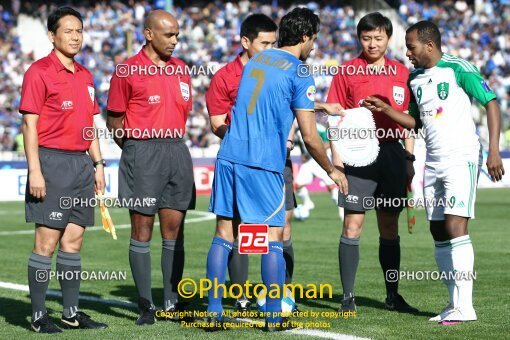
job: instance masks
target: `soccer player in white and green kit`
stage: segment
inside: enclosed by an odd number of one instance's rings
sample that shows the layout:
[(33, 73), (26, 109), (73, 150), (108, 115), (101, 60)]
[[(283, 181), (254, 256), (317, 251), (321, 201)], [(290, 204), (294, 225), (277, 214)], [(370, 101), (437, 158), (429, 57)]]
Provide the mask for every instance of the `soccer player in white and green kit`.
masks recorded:
[(424, 180), (424, 197), (442, 203), (426, 208), (431, 232), (435, 242), (435, 257), (439, 270), (449, 276), (445, 281), (448, 288), (450, 301), (440, 314), (430, 320), (446, 324), (477, 320), (472, 303), (474, 253), (467, 227), (469, 218), (474, 218), (474, 207), (478, 176), (482, 163), (481, 148), (471, 113), (472, 99), (475, 99), (486, 108), (489, 133), (489, 152), (487, 162), (488, 171), (493, 181), (500, 181), (505, 172), (499, 152), (500, 112), (495, 95), (473, 65), (462, 59), (442, 53), (440, 32), (435, 24), (427, 21), (421, 21), (408, 28), (406, 35), (407, 56), (415, 67), (415, 71), (411, 73), (408, 82), (412, 95), (409, 111), (409, 115), (396, 111), (376, 97), (367, 97), (364, 105), (372, 111), (383, 112), (402, 126), (416, 129), (423, 126), (427, 151)]

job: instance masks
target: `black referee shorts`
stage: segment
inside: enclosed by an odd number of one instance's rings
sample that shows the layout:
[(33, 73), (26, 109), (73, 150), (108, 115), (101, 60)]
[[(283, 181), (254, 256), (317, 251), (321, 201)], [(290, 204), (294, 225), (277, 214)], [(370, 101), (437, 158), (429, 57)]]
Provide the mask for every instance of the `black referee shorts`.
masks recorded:
[(125, 207), (140, 213), (154, 216), (160, 208), (168, 208), (178, 210), (187, 210), (195, 208), (196, 195), (195, 188), (192, 159), (188, 148), (181, 139), (160, 139), (140, 140), (128, 139), (124, 143), (119, 168), (119, 198)]
[[(30, 176), (28, 176), (25, 197), (25, 213), (27, 222), (32, 222), (53, 228), (64, 229), (70, 222), (84, 227), (94, 225), (94, 206), (86, 203), (94, 199), (94, 169), (91, 157), (84, 152), (70, 151), (39, 147), (39, 157), (41, 169), (45, 181), (46, 195), (42, 201), (30, 195)], [(83, 203), (75, 204), (75, 199), (79, 199)]]
[(359, 167), (345, 166), (345, 172), (348, 183), (349, 192), (347, 196), (339, 192), (339, 199), (338, 206), (352, 211), (363, 212), (375, 208), (382, 211), (393, 212), (401, 212), (404, 207), (402, 203), (394, 206), (387, 204), (379, 207), (375, 207), (376, 198), (383, 198), (388, 201), (396, 199), (402, 201), (406, 196), (406, 186), (407, 178), (405, 152), (403, 147), (399, 141), (394, 142), (386, 142), (380, 143), (380, 149), (379, 154), (375, 162), (367, 166)]

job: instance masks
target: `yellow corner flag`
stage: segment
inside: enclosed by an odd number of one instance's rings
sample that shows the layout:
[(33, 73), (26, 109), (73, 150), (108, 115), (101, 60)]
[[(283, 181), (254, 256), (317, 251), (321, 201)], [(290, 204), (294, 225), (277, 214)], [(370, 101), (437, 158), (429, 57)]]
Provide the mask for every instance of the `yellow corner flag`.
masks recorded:
[(104, 203), (103, 196), (101, 192), (99, 191), (97, 195), (100, 201), (100, 209), (103, 228), (106, 232), (111, 233), (112, 236), (114, 240), (117, 240), (117, 237), (115, 228), (112, 220), (108, 210)]

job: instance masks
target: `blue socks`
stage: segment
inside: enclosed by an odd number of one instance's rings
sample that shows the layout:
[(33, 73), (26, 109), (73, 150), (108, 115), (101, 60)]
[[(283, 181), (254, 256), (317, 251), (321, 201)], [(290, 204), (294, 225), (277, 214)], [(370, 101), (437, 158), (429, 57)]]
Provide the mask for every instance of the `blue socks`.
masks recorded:
[(221, 319), (221, 315), (223, 310), (222, 305), (222, 298), (224, 294), (224, 289), (218, 289), (215, 293), (214, 284), (214, 279), (217, 279), (217, 284), (225, 284), (228, 260), (229, 255), (232, 250), (233, 244), (219, 237), (214, 237), (207, 258), (207, 272), (206, 276), (212, 283), (213, 287), (208, 294), (208, 307), (207, 311), (211, 313), (218, 313), (217, 317)]
[[(261, 265), (262, 277), (263, 282), (267, 289), (268, 293), (266, 297), (266, 310), (269, 314), (265, 321), (270, 324), (279, 323), (282, 321), (281, 312), (281, 301), (284, 294), (283, 289), (283, 285), (285, 281), (285, 271), (286, 267), (283, 255), (283, 242), (269, 242), (269, 253), (262, 255)], [(280, 286), (281, 297), (275, 298), (271, 298), (269, 292), (274, 289), (274, 285), (272, 289), (272, 285), (276, 284)]]
[[(285, 280), (285, 261), (283, 255), (283, 242), (269, 242), (269, 254), (262, 255), (261, 268), (263, 282), (269, 292), (274, 289), (274, 284), (279, 285), (281, 296), (277, 298), (271, 298), (268, 293), (266, 297), (266, 312), (270, 313), (266, 320), (269, 323), (279, 323), (282, 321), (281, 312), (281, 301), (284, 293), (283, 288)], [(207, 272), (206, 276), (211, 282), (214, 286), (214, 281), (216, 279), (217, 284), (225, 284), (228, 259), (229, 255), (232, 250), (233, 244), (219, 237), (214, 237), (207, 258)], [(217, 317), (221, 319), (221, 315), (223, 311), (222, 300), (224, 293), (223, 287), (218, 288), (216, 292), (213, 286), (208, 295), (208, 307), (207, 311), (210, 313), (217, 313)]]

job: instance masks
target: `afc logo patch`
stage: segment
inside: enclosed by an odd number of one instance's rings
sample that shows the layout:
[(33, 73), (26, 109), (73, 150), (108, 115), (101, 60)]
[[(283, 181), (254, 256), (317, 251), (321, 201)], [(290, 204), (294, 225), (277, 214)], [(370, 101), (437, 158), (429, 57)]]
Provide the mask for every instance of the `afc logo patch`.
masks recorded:
[(61, 107), (62, 110), (72, 110), (73, 108), (73, 102), (69, 100), (66, 100), (62, 102)]
[(161, 99), (159, 95), (151, 95), (153, 96), (149, 96), (148, 101), (149, 104), (156, 104), (160, 103)]

